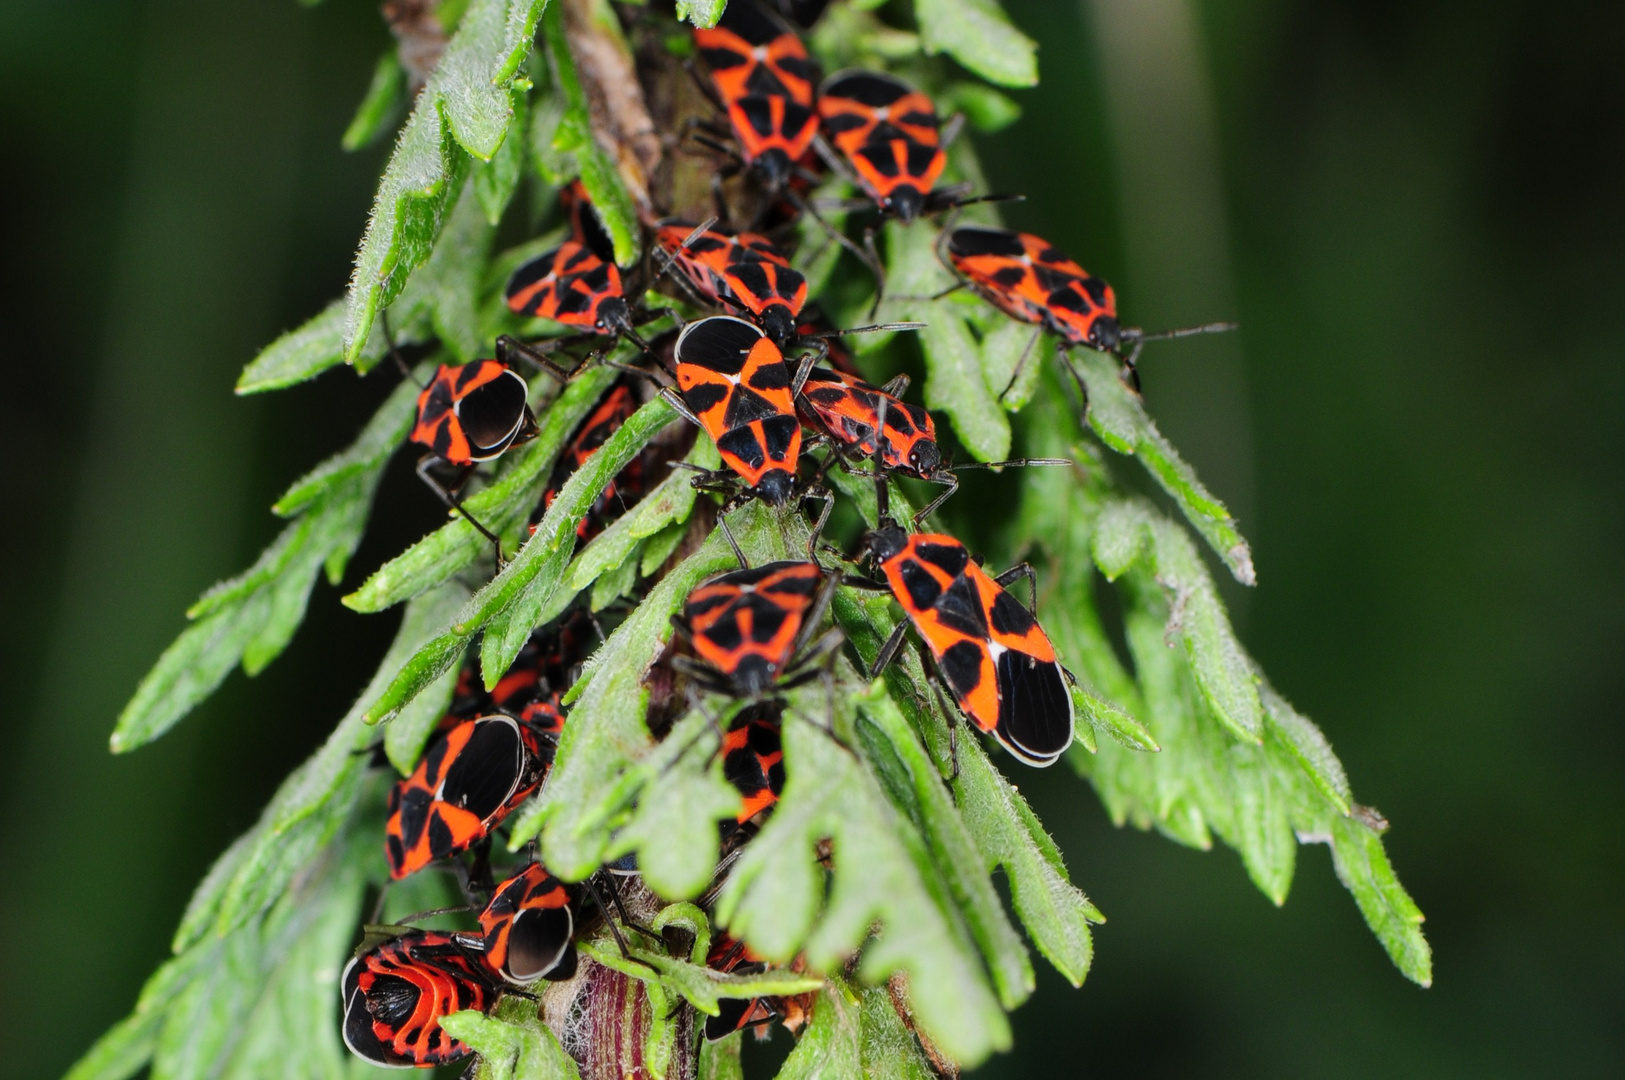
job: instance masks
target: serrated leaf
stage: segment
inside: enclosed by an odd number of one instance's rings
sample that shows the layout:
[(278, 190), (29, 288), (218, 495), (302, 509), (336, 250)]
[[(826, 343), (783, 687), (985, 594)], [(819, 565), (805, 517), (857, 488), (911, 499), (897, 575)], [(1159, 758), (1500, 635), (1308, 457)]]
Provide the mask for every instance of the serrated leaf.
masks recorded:
[(507, 136), (489, 162), (477, 164), (474, 168), (473, 182), (476, 196), (490, 227), (498, 225), (517, 187), (522, 174), (528, 145), (527, 135), (529, 127), (526, 94), (516, 88), (512, 94), (513, 121)]
[(380, 184), (352, 278), (345, 329), (346, 360), (353, 364), (360, 360), (360, 342), (366, 338), (377, 312), (397, 297), (411, 272), (428, 257), (450, 203), (460, 190), (469, 156), (488, 161), (501, 145), (513, 115), (510, 93), (518, 67), (528, 52), (544, 0), (471, 0), (428, 83), (417, 97)]
[(868, 1080), (937, 1080), (938, 1074), (925, 1059), (915, 1038), (902, 1021), (888, 988), (868, 988), (861, 992), (859, 1003), (859, 1040), (863, 1076)]
[[(803, 948), (813, 970), (833, 971), (879, 926), (879, 935), (865, 947), (857, 973), (867, 982), (878, 985), (899, 970), (908, 974), (919, 1023), (944, 1052), (969, 1067), (1010, 1044), (1009, 1025), (988, 983), (977, 954), (933, 895), (929, 856), (910, 823), (895, 812), (871, 773), (814, 722), (790, 711), (783, 730), (787, 782), (774, 814), (737, 862), (716, 903), (716, 920), (768, 959), (784, 961)], [(813, 856), (820, 839), (833, 840), (833, 883), (826, 894), (824, 875)]]
[(1337, 817), (1332, 822), (1332, 852), (1338, 877), (1351, 892), (1366, 921), (1400, 971), (1413, 981), (1424, 987), (1431, 985), (1431, 951), (1420, 928), (1424, 916), (1400, 884), (1387, 858), (1380, 836), (1353, 818)]
[[(427, 687), (397, 713), (385, 730), (384, 745), (386, 756), (402, 776), (409, 775), (415, 767), (426, 743), (451, 703), (460, 671), (454, 666)], [(410, 623), (412, 640), (431, 628), (437, 628), (449, 621), (468, 599), (469, 591), (460, 583), (452, 580), (409, 602), (403, 626), (403, 634)]]
[[(562, 587), (565, 571), (576, 549), (578, 526), (610, 483), (667, 425), (678, 419), (675, 412), (663, 398), (657, 397), (644, 404), (616, 430), (597, 452), (570, 476), (517, 556), (492, 582), (493, 602), (502, 601), (483, 621), (486, 631), (481, 647), (482, 672), (487, 689), (491, 689), (507, 670), (535, 626), (563, 609), (571, 591)], [(512, 577), (512, 597), (503, 601), (504, 578)], [(526, 571), (534, 567), (527, 580)]]
[(1217, 590), (1188, 535), (1141, 499), (1114, 499), (1102, 511), (1095, 531), (1094, 560), (1110, 576), (1120, 575), (1143, 560), (1169, 598), (1168, 629), (1183, 640), (1196, 681), (1215, 716), (1239, 738), (1255, 743), (1262, 739), (1263, 714), (1252, 664), (1234, 635)]
[[(488, 486), (463, 501), (466, 509), (499, 535), (526, 518), (538, 502), (553, 465), (570, 436), (617, 375), (607, 367), (593, 367), (575, 376), (539, 418), (538, 436), (528, 444), (508, 454), (507, 468)], [(341, 599), (346, 606), (363, 614), (381, 611), (448, 580), (490, 550), (489, 542), (459, 515), (375, 571), (359, 589)]]
[(861, 1051), (859, 1003), (856, 998), (838, 988), (833, 983), (819, 994), (808, 1029), (802, 1034), (777, 1075), (779, 1080), (821, 1080), (826, 1077), (856, 1077), (864, 1075)]
[(463, 193), (453, 202), (427, 260), (408, 282), (390, 308), (391, 322), (412, 325), (427, 324), (432, 334), (448, 348), (458, 364), (477, 359), (482, 347), (478, 310), (478, 293), (494, 230), (476, 193), (479, 188), (473, 176), (463, 182)]
[[(958, 810), (942, 782), (942, 777), (880, 681), (857, 703), (864, 718), (883, 734), (907, 775), (919, 814), (919, 828), (987, 965), (1004, 1009), (1013, 1009), (1031, 996), (1035, 978), (1024, 947), (1008, 920), (987, 873), (991, 866), (985, 866), (962, 815), (965, 805), (962, 790)], [(981, 749), (960, 747), (961, 764)]]
[(928, 53), (946, 52), (969, 70), (996, 84), (1017, 87), (1034, 86), (1038, 81), (1036, 44), (1013, 26), (995, 0), (916, 0), (914, 8), (922, 42)]
[(347, 303), (341, 297), (301, 326), (282, 335), (261, 351), (242, 371), (234, 391), (241, 396), (284, 388), (304, 382), (344, 362), (343, 330)]
[(1071, 692), (1076, 711), (1093, 727), (1104, 731), (1117, 741), (1130, 749), (1154, 753), (1161, 749), (1149, 730), (1131, 715), (1075, 685)]
[(1097, 435), (1116, 452), (1138, 457), (1161, 487), (1173, 498), (1192, 525), (1226, 564), (1237, 581), (1249, 586), (1257, 583), (1250, 548), (1226, 507), (1199, 482), (1193, 469), (1180, 456), (1144, 411), (1143, 402), (1122, 382), (1115, 357), (1086, 349), (1075, 349), (1070, 355), (1069, 364), (1088, 390), (1088, 422)]
[(716, 733), (706, 717), (697, 710), (675, 725), (664, 741), (640, 763), (641, 795), (628, 823), (617, 833), (607, 856), (612, 860), (630, 852), (637, 852), (637, 866), (646, 884), (665, 900), (681, 900), (698, 896), (710, 882), (718, 860), (718, 822), (734, 819), (741, 805), (740, 793), (724, 778)]
[(449, 1035), (466, 1043), (480, 1055), (475, 1080), (579, 1080), (579, 1071), (575, 1063), (559, 1044), (557, 1038), (538, 1017), (536, 1002), (510, 996), (501, 1001), (489, 1017), (471, 1009), (443, 1017), (441, 1025)]
[(604, 226), (612, 238), (616, 263), (624, 266), (632, 264), (639, 256), (640, 233), (635, 207), (611, 159), (594, 138), (586, 95), (580, 83), (564, 32), (561, 8), (555, 6), (542, 17), (546, 44), (558, 91), (566, 106), (553, 135), (553, 150), (573, 155), (580, 170), (580, 178)]
[(632, 961), (628, 961), (613, 944), (591, 942), (580, 945), (581, 951), (596, 962), (645, 983), (657, 983), (679, 995), (702, 1013), (713, 1016), (719, 1013), (719, 1001), (724, 998), (739, 999), (800, 994), (820, 989), (825, 984), (821, 978), (773, 968), (750, 974), (723, 973), (692, 962), (643, 948), (632, 942), (627, 942)]
[(1007, 876), (1015, 908), (1038, 950), (1075, 986), (1082, 983), (1092, 962), (1092, 941), (1088, 924), (1104, 922), (1104, 918), (1087, 897), (1070, 883), (1061, 854), (1018, 791), (994, 769), (977, 741), (967, 739), (960, 741), (960, 774), (954, 786), (961, 815), (988, 872), (1001, 865)]
[(1269, 731), (1297, 760), (1300, 766), (1318, 789), (1336, 808), (1341, 815), (1349, 813), (1352, 800), (1349, 784), (1343, 768), (1322, 732), (1312, 721), (1298, 713), (1286, 700), (1266, 684), (1261, 687), (1261, 698)]
[(1234, 794), (1236, 844), (1251, 880), (1277, 907), (1285, 903), (1294, 872), (1297, 841), (1289, 819), (1286, 794), (1273, 776), (1263, 748), (1239, 744), (1230, 748), (1229, 755)]
[(396, 120), (405, 103), (406, 89), (406, 75), (398, 57), (398, 49), (392, 46), (380, 56), (372, 79), (361, 103), (341, 139), (342, 149), (353, 152), (370, 145), (383, 135)]

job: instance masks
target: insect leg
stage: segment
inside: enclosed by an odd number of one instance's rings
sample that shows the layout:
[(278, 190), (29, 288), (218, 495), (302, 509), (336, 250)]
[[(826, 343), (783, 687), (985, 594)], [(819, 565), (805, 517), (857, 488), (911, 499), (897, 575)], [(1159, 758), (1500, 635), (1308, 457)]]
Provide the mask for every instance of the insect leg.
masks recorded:
[(1020, 578), (1024, 576), (1028, 579), (1030, 592), (1029, 611), (1036, 614), (1036, 574), (1030, 564), (1023, 562), (1013, 567), (993, 579), (1000, 587), (1007, 587)]

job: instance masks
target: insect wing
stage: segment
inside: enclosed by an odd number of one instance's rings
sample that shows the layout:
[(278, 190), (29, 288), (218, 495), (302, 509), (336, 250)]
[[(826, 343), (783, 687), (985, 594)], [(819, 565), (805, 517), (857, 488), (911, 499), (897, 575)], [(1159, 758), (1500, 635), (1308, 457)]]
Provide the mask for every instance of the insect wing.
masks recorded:
[(514, 271), (506, 287), (505, 298), (510, 310), (522, 315), (542, 318), (590, 330), (604, 331), (606, 322), (602, 310), (609, 301), (618, 300), (624, 305), (623, 285), (618, 268), (578, 241), (570, 240), (557, 249), (530, 260)]
[(957, 271), (993, 304), (1018, 320), (1046, 326), (1072, 344), (1104, 349), (1115, 348), (1120, 335), (1114, 292), (1106, 282), (1089, 274), (1074, 261), (1037, 236), (983, 226), (959, 226), (948, 236), (947, 252)]
[(700, 585), (685, 603), (684, 618), (691, 630), (695, 651), (712, 667), (735, 681), (745, 693), (763, 693), (789, 664), (808, 611), (813, 604), (822, 581), (822, 571), (812, 562), (778, 562), (727, 573)]
[(801, 446), (801, 432), (790, 391), (790, 373), (779, 350), (760, 329), (743, 320), (727, 316), (716, 316), (687, 324), (676, 344), (677, 380), (685, 402), (714, 441), (724, 461), (758, 495), (772, 504), (782, 503), (792, 489)]

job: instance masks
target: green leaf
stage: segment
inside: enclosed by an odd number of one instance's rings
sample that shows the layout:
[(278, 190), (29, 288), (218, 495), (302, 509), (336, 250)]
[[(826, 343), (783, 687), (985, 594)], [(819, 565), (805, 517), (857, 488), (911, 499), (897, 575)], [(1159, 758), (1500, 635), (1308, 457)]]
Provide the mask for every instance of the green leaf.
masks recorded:
[(996, 84), (1017, 87), (1037, 85), (1036, 43), (1012, 26), (995, 0), (916, 0), (914, 7), (923, 45), (928, 53), (946, 52), (969, 70)]
[(727, 0), (677, 0), (676, 13), (678, 20), (687, 19), (695, 28), (708, 29), (714, 27), (724, 12)]
[(859, 1034), (863, 1076), (869, 1080), (936, 1080), (938, 1074), (925, 1059), (916, 1040), (899, 1015), (889, 988), (868, 988), (861, 992), (859, 1007)]
[(398, 297), (409, 275), (428, 257), (445, 215), (460, 191), (469, 156), (487, 162), (500, 147), (514, 114), (510, 92), (519, 66), (528, 53), (544, 0), (471, 0), (437, 67), (418, 96), (381, 181), (351, 282), (344, 336), (347, 362), (356, 364), (376, 313)]
[(1087, 390), (1089, 425), (1104, 442), (1119, 453), (1137, 456), (1160, 485), (1180, 507), (1185, 516), (1221, 558), (1237, 581), (1248, 586), (1257, 583), (1249, 545), (1239, 532), (1228, 510), (1198, 480), (1193, 469), (1182, 459), (1145, 412), (1141, 399), (1122, 382), (1115, 357), (1090, 350), (1073, 350), (1068, 363)]
[[(1024, 947), (1007, 918), (987, 872), (993, 868), (985, 863), (961, 815), (966, 806), (962, 787), (958, 809), (942, 782), (942, 778), (895, 702), (887, 695), (884, 682), (876, 682), (858, 702), (863, 717), (881, 733), (905, 774), (914, 818), (990, 971), (1004, 1009), (1013, 1009), (1029, 997), (1034, 985), (1033, 972)], [(981, 749), (960, 746), (961, 766)], [(872, 744), (866, 740), (867, 755), (872, 762), (880, 760)]]
[(523, 171), (527, 147), (527, 95), (516, 88), (512, 96), (514, 119), (510, 132), (490, 161), (475, 165), (473, 179), (476, 196), (490, 226), (498, 225), (515, 191)]
[(67, 1073), (64, 1080), (125, 1080), (145, 1067), (155, 1048), (158, 1034), (170, 1005), (214, 956), (211, 948), (177, 956), (163, 963), (144, 985), (132, 1013), (104, 1034)]
[(963, 113), (972, 128), (981, 133), (994, 133), (1004, 129), (1020, 119), (1022, 112), (1020, 105), (1006, 95), (982, 84), (966, 81), (955, 81), (938, 95), (938, 99), (948, 110)]
[[(390, 310), (392, 320), (407, 325), (423, 325), (451, 351), (459, 363), (465, 363), (478, 357), (482, 343), (478, 312), (478, 291), (494, 231), (479, 197), (475, 178), (463, 182), (464, 192), (452, 205), (441, 232), (421, 270), (413, 275)], [(489, 171), (491, 165), (479, 166)]]
[(641, 406), (565, 483), (521, 551), (491, 584), (493, 607), (484, 621), (486, 632), (481, 645), (481, 667), (487, 689), (492, 688), (509, 667), (536, 625), (563, 610), (573, 592), (559, 589), (578, 540), (577, 527), (607, 487), (661, 430), (678, 418), (664, 398), (657, 397)]
[(864, 1075), (861, 1052), (859, 1002), (852, 994), (832, 981), (818, 996), (810, 1023), (779, 1071), (777, 1080), (821, 1080), (825, 1077), (856, 1077)]
[(1333, 820), (1331, 842), (1335, 868), (1339, 878), (1353, 895), (1366, 921), (1395, 964), (1405, 976), (1424, 987), (1431, 986), (1431, 951), (1420, 929), (1423, 915), (1400, 884), (1388, 860), (1380, 836), (1353, 818), (1338, 817)]
[[(811, 719), (789, 710), (783, 732), (787, 780), (773, 815), (735, 865), (716, 903), (716, 920), (768, 959), (785, 961), (803, 948), (813, 970), (834, 971), (879, 927), (878, 937), (866, 944), (857, 972), (867, 982), (877, 985), (899, 970), (907, 974), (920, 1024), (943, 1051), (966, 1066), (978, 1064), (992, 1052), (1009, 1046), (1009, 1026), (972, 946), (934, 892), (934, 865), (910, 822), (896, 813), (871, 771)], [(813, 852), (825, 837), (833, 841), (833, 884), (827, 889)]]
[[(699, 1059), (697, 1080), (745, 1080), (740, 1056), (742, 1032), (735, 1032), (724, 1038), (716, 1041), (701, 1040), (699, 1048)], [(81, 1080), (74, 1076), (68, 1080)]]
[(982, 341), (982, 363), (987, 386), (996, 399), (1002, 394), (1002, 407), (1009, 412), (1019, 412), (1031, 400), (1037, 385), (1045, 356), (1054, 352), (1053, 339), (1040, 329), (1002, 316)]
[(1105, 732), (1121, 744), (1131, 749), (1154, 753), (1161, 749), (1149, 731), (1137, 720), (1126, 712), (1095, 696), (1080, 686), (1074, 686), (1071, 692), (1076, 712), (1093, 727)]
[(937, 257), (932, 230), (910, 228), (890, 221), (886, 228), (888, 255), (886, 318), (928, 323), (918, 336), (928, 372), (923, 394), (928, 407), (947, 413), (962, 443), (981, 461), (997, 460), (1008, 456), (1011, 438), (1009, 422), (996, 398), (1003, 385), (991, 391), (983, 367), (981, 347), (961, 313), (965, 309), (951, 298), (917, 299), (934, 296), (955, 283)]
[(594, 138), (587, 99), (577, 74), (563, 28), (561, 8), (554, 7), (543, 16), (547, 51), (566, 107), (553, 136), (553, 150), (573, 155), (580, 168), (580, 177), (590, 198), (613, 242), (616, 263), (628, 266), (638, 259), (640, 235), (635, 206), (622, 183), (613, 161)]
[(370, 145), (382, 136), (396, 120), (405, 103), (406, 93), (406, 76), (398, 57), (398, 50), (392, 46), (380, 56), (372, 80), (360, 105), (341, 139), (342, 149), (353, 152)]
[[(537, 504), (557, 458), (573, 432), (617, 376), (613, 369), (595, 366), (576, 375), (539, 418), (539, 435), (528, 444), (505, 455), (507, 466), (493, 483), (463, 501), (469, 512), (500, 535), (527, 518)], [(365, 614), (383, 610), (448, 580), (490, 551), (490, 543), (459, 515), (382, 566), (357, 590), (341, 599), (351, 609)]]
[[(341, 297), (300, 327), (282, 335), (265, 348), (243, 369), (234, 392), (242, 396), (296, 385), (344, 363), (344, 332), (346, 301)], [(361, 350), (369, 366), (384, 355), (385, 343), (381, 333), (374, 332)]]
[(613, 944), (588, 942), (580, 946), (582, 952), (596, 962), (645, 983), (657, 983), (682, 997), (702, 1013), (714, 1016), (720, 1012), (718, 1001), (724, 998), (739, 999), (800, 994), (820, 989), (824, 984), (822, 979), (785, 970), (771, 969), (751, 974), (722, 973), (699, 964), (643, 948), (632, 942), (628, 942), (632, 962), (628, 961)]
[(1352, 800), (1349, 784), (1342, 766), (1324, 735), (1312, 721), (1298, 713), (1289, 703), (1266, 684), (1260, 688), (1269, 734), (1281, 745), (1290, 750), (1298, 765), (1318, 789), (1335, 807), (1338, 813), (1346, 815), (1350, 812)]
[[(457, 685), (459, 669), (454, 665), (398, 712), (385, 729), (384, 744), (386, 755), (401, 775), (410, 775), (430, 736), (450, 705)], [(430, 629), (445, 625), (467, 601), (470, 592), (460, 583), (452, 580), (416, 598), (408, 604), (402, 632), (406, 634), (410, 626), (410, 640), (419, 644)]]
[(1009, 881), (1013, 905), (1037, 948), (1072, 985), (1081, 985), (1092, 961), (1092, 942), (1088, 924), (1105, 922), (1104, 917), (1082, 892), (1071, 885), (1061, 854), (1019, 792), (993, 768), (978, 742), (968, 738), (960, 741), (960, 776), (954, 784), (960, 811), (988, 872), (1001, 865)]
[(676, 724), (663, 742), (639, 764), (641, 797), (627, 824), (617, 834), (607, 856), (611, 859), (636, 851), (639, 871), (646, 884), (663, 898), (674, 900), (697, 897), (710, 882), (718, 860), (718, 822), (734, 819), (742, 805), (739, 792), (724, 779), (717, 737), (707, 718), (697, 710)]
[(1254, 884), (1278, 906), (1285, 903), (1294, 873), (1297, 840), (1290, 822), (1286, 792), (1274, 777), (1264, 749), (1242, 744), (1230, 747), (1229, 754), (1234, 806), (1235, 845), (1241, 854), (1245, 868)]
[(1112, 579), (1144, 559), (1148, 570), (1170, 597), (1169, 632), (1178, 634), (1184, 643), (1198, 685), (1217, 718), (1239, 738), (1256, 744), (1262, 738), (1263, 714), (1252, 664), (1233, 634), (1219, 594), (1188, 535), (1141, 499), (1117, 499), (1109, 503), (1100, 514), (1094, 537), (1095, 562)]
[(475, 1074), (476, 1080), (579, 1080), (579, 1072), (575, 1062), (566, 1054), (553, 1033), (538, 1017), (536, 1002), (509, 995), (501, 1001), (489, 1017), (471, 1009), (443, 1017), (441, 1025), (449, 1035), (466, 1043), (480, 1055)]

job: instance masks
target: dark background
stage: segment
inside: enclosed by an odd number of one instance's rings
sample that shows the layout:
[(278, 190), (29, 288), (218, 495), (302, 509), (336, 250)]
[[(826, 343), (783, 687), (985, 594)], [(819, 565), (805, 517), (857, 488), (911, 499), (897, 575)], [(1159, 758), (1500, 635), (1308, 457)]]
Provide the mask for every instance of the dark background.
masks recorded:
[[(1020, 780), (1066, 851), (1074, 877), (1108, 914), (1087, 986), (1075, 992), (1043, 968), (1038, 995), (1015, 1016), (1017, 1050), (984, 1075), (1246, 1076), (1625, 1076), (1625, 742), (1621, 735), (1622, 435), (1625, 425), (1625, 7), (1546, 2), (1010, 2), (1012, 17), (1042, 42), (1043, 87), (1019, 95), (1027, 117), (982, 145), (994, 187), (1031, 196), (1008, 217), (1047, 234), (1117, 286), (1127, 318), (1153, 327), (1234, 316), (1246, 327), (1237, 339), (1161, 346), (1144, 361), (1150, 407), (1221, 497), (1238, 510), (1259, 562), (1259, 589), (1230, 597), (1240, 630), (1279, 688), (1325, 728), (1362, 799), (1390, 816), (1389, 853), (1428, 919), (1437, 982), (1424, 992), (1395, 973), (1332, 874), (1324, 848), (1304, 848), (1291, 900), (1278, 911), (1250, 886), (1233, 852), (1195, 853), (1107, 823), (1093, 794), (1059, 768)], [(342, 154), (337, 142), (387, 36), (372, 3), (13, 0), (0, 11), (0, 290), (7, 357), (0, 415), (9, 461), (0, 542), (4, 975), (7, 1075), (53, 1078), (132, 1004), (200, 874), (347, 707), (393, 630), (393, 619), (349, 615), (324, 583), (291, 650), (254, 682), (234, 674), (219, 694), (160, 743), (122, 759), (105, 752), (113, 717), (202, 587), (245, 566), (278, 528), (265, 508), (291, 478), (347, 441), (382, 389), (337, 372), (301, 389), (240, 401), (229, 390), (245, 359), (342, 290), (383, 153)], [(398, 461), (381, 498), (424, 511), (368, 538), (351, 579), (397, 549), (435, 516)]]

